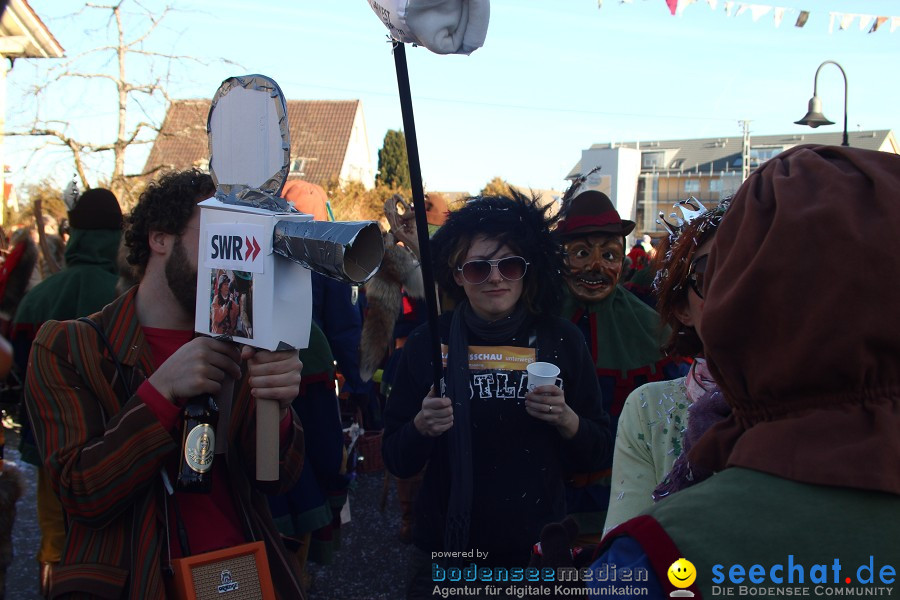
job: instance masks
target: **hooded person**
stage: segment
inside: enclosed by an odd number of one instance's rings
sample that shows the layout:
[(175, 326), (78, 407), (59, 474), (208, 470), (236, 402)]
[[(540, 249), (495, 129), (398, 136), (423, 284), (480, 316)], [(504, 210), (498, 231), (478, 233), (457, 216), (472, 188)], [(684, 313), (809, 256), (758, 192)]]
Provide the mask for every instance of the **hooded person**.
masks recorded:
[[(95, 188), (84, 191), (68, 213), (70, 232), (65, 248), (65, 269), (47, 278), (28, 292), (19, 305), (13, 320), (11, 339), (14, 347), (16, 363), (24, 379), (30, 350), (37, 331), (45, 321), (73, 319), (89, 315), (101, 309), (115, 298), (118, 273), (116, 260), (122, 234), (123, 216), (114, 193), (102, 188)], [(51, 566), (60, 560), (65, 535), (62, 509), (48, 480), (46, 468), (38, 468), (37, 512), (41, 533), (41, 544), (37, 558), (41, 565), (42, 588), (48, 589)], [(29, 422), (25, 419), (21, 439), (22, 460), (37, 466), (41, 465)]]
[[(900, 559), (898, 514), (900, 506), (900, 322), (891, 313), (900, 300), (900, 278), (874, 278), (860, 267), (872, 253), (891, 245), (900, 224), (900, 157), (889, 153), (845, 147), (801, 145), (784, 152), (759, 167), (738, 190), (713, 242), (703, 289), (705, 303), (699, 330), (711, 370), (733, 412), (707, 432), (690, 451), (691, 460), (719, 473), (704, 482), (676, 494), (609, 533), (595, 567), (619, 563), (651, 571), (648, 597), (661, 597), (682, 586), (699, 598), (735, 594), (747, 571), (772, 597), (806, 584), (817, 595), (868, 595), (893, 582)], [(671, 577), (670, 568), (681, 557), (691, 562), (697, 579), (689, 586)], [(900, 272), (900, 253), (881, 253), (883, 273)]]
[[(603, 396), (604, 409), (610, 416), (610, 434), (614, 437), (625, 400), (633, 390), (648, 382), (670, 380), (686, 375), (688, 364), (681, 359), (664, 356), (660, 349), (669, 335), (668, 328), (663, 326), (657, 313), (629, 291), (619, 285), (625, 258), (625, 237), (633, 231), (635, 222), (621, 218), (607, 195), (594, 189), (574, 194), (566, 193), (555, 234), (564, 246), (567, 265), (565, 295), (560, 314), (578, 327), (589, 347)], [(598, 471), (574, 475), (568, 484), (567, 509), (579, 526), (581, 543), (597, 543), (601, 538), (609, 502), (612, 460), (611, 456)], [(576, 181), (571, 189), (578, 189), (580, 182)]]

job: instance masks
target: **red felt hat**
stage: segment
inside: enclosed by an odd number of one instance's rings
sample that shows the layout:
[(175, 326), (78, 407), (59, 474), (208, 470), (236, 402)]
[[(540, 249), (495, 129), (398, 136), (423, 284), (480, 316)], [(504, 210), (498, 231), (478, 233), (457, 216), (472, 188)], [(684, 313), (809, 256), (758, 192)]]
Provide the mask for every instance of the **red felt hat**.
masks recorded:
[(593, 233), (601, 233), (626, 236), (634, 230), (636, 224), (632, 221), (622, 219), (607, 194), (593, 190), (584, 192), (573, 198), (563, 210), (564, 211), (555, 231), (557, 235), (568, 238), (586, 235)]

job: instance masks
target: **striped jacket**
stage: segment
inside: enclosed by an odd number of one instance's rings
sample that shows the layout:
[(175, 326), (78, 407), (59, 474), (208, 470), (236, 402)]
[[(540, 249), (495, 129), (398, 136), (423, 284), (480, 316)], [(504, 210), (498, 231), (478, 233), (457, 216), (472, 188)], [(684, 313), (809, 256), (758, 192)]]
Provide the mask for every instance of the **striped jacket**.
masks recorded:
[[(54, 575), (52, 597), (165, 599), (164, 570), (167, 564), (165, 493), (159, 470), (177, 454), (180, 445), (136, 394), (128, 398), (106, 346), (91, 326), (75, 321), (49, 321), (40, 329), (32, 347), (26, 384), (26, 405), (44, 461), (68, 518), (68, 531), (62, 560)], [(283, 598), (301, 598), (295, 559), (285, 551), (274, 525), (263, 493), (282, 494), (298, 479), (303, 460), (303, 433), (296, 415), (289, 445), (281, 450), (280, 481), (268, 483), (255, 482), (255, 410), (245, 378), (236, 384), (228, 435), (227, 476), (246, 539), (265, 541), (276, 592)], [(136, 390), (154, 370), (150, 347), (144, 337), (135, 312), (137, 286), (91, 317), (104, 330), (122, 365), (129, 390)]]

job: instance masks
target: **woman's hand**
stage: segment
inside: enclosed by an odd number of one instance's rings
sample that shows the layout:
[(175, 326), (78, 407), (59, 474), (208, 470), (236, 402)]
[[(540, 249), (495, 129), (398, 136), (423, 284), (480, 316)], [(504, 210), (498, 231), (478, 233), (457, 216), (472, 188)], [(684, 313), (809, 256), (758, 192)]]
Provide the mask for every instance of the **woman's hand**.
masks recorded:
[(418, 412), (413, 421), (416, 428), (423, 436), (436, 437), (440, 435), (451, 428), (453, 424), (453, 416), (452, 401), (446, 397), (436, 397), (433, 387), (423, 401), (421, 410)]
[(529, 415), (556, 427), (564, 439), (570, 439), (576, 434), (579, 424), (579, 416), (566, 404), (563, 391), (555, 385), (539, 386), (525, 395), (526, 410)]

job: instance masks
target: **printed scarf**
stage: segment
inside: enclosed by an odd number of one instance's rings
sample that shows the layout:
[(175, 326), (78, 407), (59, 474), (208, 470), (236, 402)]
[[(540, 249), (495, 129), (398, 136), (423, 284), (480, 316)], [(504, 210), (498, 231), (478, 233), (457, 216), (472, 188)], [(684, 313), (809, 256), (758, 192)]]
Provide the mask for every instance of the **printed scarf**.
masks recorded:
[(454, 424), (448, 432), (451, 483), (445, 531), (445, 550), (461, 552), (469, 550), (467, 546), (471, 521), (471, 511), (473, 491), (473, 476), (471, 430), (471, 409), (468, 358), (468, 345), (469, 333), (488, 343), (498, 343), (510, 340), (529, 318), (528, 312), (520, 305), (508, 316), (495, 321), (487, 321), (477, 316), (466, 299), (457, 307), (452, 318), (448, 343), (448, 352), (446, 374), (446, 396), (451, 399), (454, 419)]

